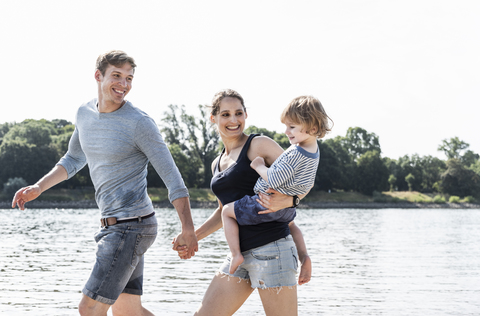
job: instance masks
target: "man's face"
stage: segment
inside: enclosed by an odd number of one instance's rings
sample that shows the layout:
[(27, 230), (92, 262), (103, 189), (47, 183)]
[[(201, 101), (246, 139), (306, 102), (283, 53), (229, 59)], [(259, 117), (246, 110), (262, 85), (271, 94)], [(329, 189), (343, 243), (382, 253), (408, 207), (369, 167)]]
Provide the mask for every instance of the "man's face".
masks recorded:
[(95, 78), (99, 85), (99, 99), (106, 103), (119, 106), (123, 104), (125, 96), (127, 95), (132, 87), (132, 83), (134, 75), (134, 70), (129, 63), (126, 63), (120, 67), (109, 65), (105, 71), (105, 75), (102, 75), (100, 71), (96, 69)]

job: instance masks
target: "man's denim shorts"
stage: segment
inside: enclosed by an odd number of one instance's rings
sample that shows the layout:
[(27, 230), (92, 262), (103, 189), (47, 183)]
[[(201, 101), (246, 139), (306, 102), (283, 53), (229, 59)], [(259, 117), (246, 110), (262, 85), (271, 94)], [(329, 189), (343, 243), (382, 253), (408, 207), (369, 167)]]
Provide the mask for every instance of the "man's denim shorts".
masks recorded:
[(291, 235), (257, 248), (242, 252), (245, 260), (238, 268), (233, 275), (229, 273), (231, 255), (228, 255), (219, 270), (220, 273), (250, 281), (252, 288), (277, 288), (287, 286), (293, 286), (297, 285), (297, 281), (296, 277), (298, 265), (298, 256), (295, 244)]
[(291, 222), (295, 218), (296, 214), (296, 208), (292, 207), (279, 210), (275, 212), (264, 214), (258, 214), (258, 212), (268, 210), (261, 205), (255, 200), (258, 199), (258, 195), (250, 196), (247, 195), (242, 198), (234, 202), (234, 209), (236, 220), (239, 225), (257, 225), (261, 223), (276, 221), (281, 222)]
[(144, 259), (144, 254), (153, 243), (157, 234), (157, 221), (155, 215), (140, 222), (135, 221), (118, 224), (104, 228), (95, 234), (95, 241), (97, 242), (96, 261), (90, 276), (82, 292), (87, 296), (102, 303), (113, 305), (121, 293), (125, 293), (137, 295), (142, 295)]

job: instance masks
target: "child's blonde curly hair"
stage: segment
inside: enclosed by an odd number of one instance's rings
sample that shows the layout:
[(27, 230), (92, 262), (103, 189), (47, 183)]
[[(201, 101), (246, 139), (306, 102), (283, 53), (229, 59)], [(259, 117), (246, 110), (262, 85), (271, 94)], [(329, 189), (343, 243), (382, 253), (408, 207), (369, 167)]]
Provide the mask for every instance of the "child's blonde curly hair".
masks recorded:
[[(285, 124), (286, 120), (289, 120), (296, 124), (303, 126), (305, 132), (318, 138), (322, 138), (329, 132), (330, 132), (333, 125), (333, 121), (326, 113), (322, 105), (318, 99), (312, 96), (299, 96), (291, 101), (289, 105), (284, 110), (281, 115), (281, 122)], [(332, 126), (329, 125), (331, 121)]]

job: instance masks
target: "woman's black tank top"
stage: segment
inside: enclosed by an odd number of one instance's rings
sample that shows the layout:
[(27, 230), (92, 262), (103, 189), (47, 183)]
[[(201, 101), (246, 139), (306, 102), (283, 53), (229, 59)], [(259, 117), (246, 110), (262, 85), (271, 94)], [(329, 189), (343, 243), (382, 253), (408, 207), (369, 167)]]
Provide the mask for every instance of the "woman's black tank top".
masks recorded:
[[(211, 181), (211, 189), (224, 206), (247, 195), (251, 196), (255, 194), (253, 190), (255, 184), (259, 176), (257, 172), (249, 166), (251, 162), (247, 156), (247, 152), (253, 138), (259, 134), (251, 134), (242, 149), (236, 162), (223, 171), (219, 171), (219, 167), (220, 159), (225, 150), (223, 150), (214, 169), (214, 174)], [(240, 245), (241, 251), (244, 251), (265, 245), (271, 242), (287, 236), (290, 234), (288, 223), (271, 222), (255, 225), (251, 225), (239, 226)]]

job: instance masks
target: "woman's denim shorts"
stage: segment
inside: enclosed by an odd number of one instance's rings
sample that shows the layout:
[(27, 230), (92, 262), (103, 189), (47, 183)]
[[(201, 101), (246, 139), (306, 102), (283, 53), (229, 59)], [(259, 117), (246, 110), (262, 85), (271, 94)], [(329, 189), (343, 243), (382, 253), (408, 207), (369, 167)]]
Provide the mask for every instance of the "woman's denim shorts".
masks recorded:
[(125, 293), (137, 295), (142, 295), (143, 281), (144, 254), (153, 243), (157, 234), (157, 221), (155, 215), (140, 222), (133, 221), (114, 225), (103, 228), (95, 234), (95, 241), (97, 242), (96, 261), (90, 276), (85, 286), (82, 291), (85, 295), (99, 302), (111, 305), (114, 303), (121, 293)]
[(238, 268), (233, 275), (229, 273), (231, 255), (228, 255), (219, 270), (219, 272), (226, 275), (240, 278), (246, 280), (250, 280), (252, 288), (275, 288), (287, 286), (293, 286), (297, 285), (297, 281), (296, 277), (298, 265), (298, 256), (295, 244), (291, 235), (270, 243), (266, 245), (243, 252), (244, 262)]

